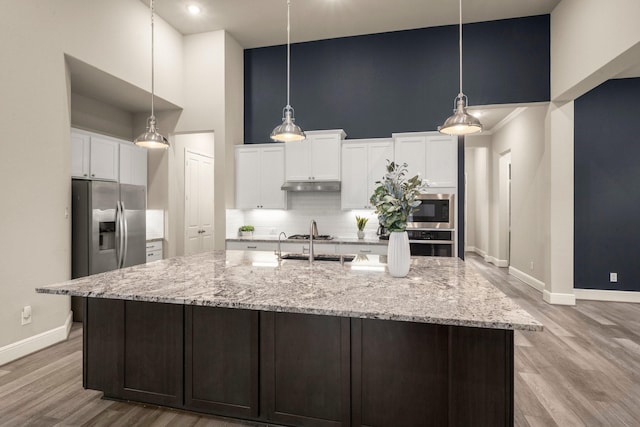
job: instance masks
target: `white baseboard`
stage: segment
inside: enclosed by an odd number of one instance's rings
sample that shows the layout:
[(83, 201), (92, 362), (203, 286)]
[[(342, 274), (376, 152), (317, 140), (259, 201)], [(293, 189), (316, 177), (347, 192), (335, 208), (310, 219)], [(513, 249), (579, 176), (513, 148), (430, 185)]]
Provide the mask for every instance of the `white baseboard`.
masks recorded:
[(473, 252), (484, 258), (487, 256), (486, 251), (483, 250), (479, 248), (472, 246), (467, 246), (465, 250), (469, 252)]
[(574, 294), (558, 293), (552, 293), (544, 289), (543, 294), (543, 300), (549, 304), (560, 305), (575, 305), (576, 298)]
[(595, 289), (581, 289), (575, 288), (574, 291), (576, 299), (585, 300), (593, 300), (602, 301), (619, 302), (640, 303), (640, 292), (628, 291), (601, 290)]
[(507, 260), (500, 260), (492, 256), (486, 255), (484, 257), (485, 261), (493, 264), (497, 266), (498, 267), (508, 267), (509, 265), (509, 261)]
[(73, 322), (73, 314), (70, 310), (64, 325), (8, 345), (0, 348), (0, 366), (40, 350), (67, 339)]
[(539, 291), (542, 292), (544, 291), (545, 283), (517, 269), (512, 266), (509, 266), (509, 274), (512, 275), (521, 281)]

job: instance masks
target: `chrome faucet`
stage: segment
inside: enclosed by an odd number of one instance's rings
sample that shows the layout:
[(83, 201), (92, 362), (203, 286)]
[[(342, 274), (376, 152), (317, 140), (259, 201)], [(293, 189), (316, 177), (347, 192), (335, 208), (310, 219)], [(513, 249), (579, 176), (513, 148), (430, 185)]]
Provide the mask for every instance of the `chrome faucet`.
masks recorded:
[(282, 238), (283, 234), (286, 239), (287, 237), (285, 232), (281, 232), (278, 237), (278, 242), (277, 249), (276, 253), (278, 260), (282, 260), (281, 247), (281, 236)]
[(318, 231), (316, 221), (312, 219), (310, 225), (309, 238), (310, 242), (309, 247), (309, 260), (311, 264), (314, 260), (314, 238), (318, 238)]

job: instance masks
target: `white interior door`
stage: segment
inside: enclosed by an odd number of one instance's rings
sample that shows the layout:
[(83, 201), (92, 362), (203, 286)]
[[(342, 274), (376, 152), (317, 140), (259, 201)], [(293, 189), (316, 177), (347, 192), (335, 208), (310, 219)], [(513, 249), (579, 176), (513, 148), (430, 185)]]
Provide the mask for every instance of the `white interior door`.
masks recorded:
[(214, 165), (212, 157), (192, 152), (187, 150), (185, 154), (185, 256), (213, 249), (214, 193)]

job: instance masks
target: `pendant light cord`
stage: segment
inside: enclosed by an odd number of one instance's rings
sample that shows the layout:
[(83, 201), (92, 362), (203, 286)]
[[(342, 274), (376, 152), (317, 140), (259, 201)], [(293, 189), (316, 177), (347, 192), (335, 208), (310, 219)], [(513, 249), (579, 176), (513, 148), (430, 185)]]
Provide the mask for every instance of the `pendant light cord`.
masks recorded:
[(287, 107), (290, 107), (290, 0), (287, 0)]
[(151, 18), (151, 91), (152, 89), (151, 96), (151, 116), (154, 117), (154, 0), (150, 0)]
[(462, 41), (462, 0), (459, 0), (459, 79), (460, 87), (459, 96), (463, 96), (462, 85), (462, 48), (463, 50)]

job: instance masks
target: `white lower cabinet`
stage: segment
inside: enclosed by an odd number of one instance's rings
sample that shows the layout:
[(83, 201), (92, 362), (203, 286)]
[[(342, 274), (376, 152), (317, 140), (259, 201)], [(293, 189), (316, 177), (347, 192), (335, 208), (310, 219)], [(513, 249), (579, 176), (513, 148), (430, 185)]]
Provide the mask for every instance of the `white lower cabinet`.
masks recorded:
[(150, 241), (146, 243), (146, 262), (150, 262), (163, 259), (163, 241)]
[[(227, 240), (226, 245), (226, 250), (239, 250), (262, 251), (277, 251), (278, 243), (276, 240), (272, 241), (265, 241), (237, 240), (233, 241)], [(281, 241), (281, 253), (309, 254), (309, 241), (301, 242)], [(314, 254), (335, 254), (339, 245), (332, 243), (319, 243), (314, 240)]]
[(247, 144), (236, 148), (236, 209), (286, 209), (286, 192), (281, 189), (284, 179), (284, 144)]
[(342, 209), (373, 209), (369, 200), (376, 186), (375, 182), (381, 180), (386, 171), (387, 160), (393, 161), (394, 157), (393, 141), (389, 139), (373, 139), (371, 140), (359, 140), (355, 142), (343, 142), (342, 147), (342, 174), (341, 205)]
[(258, 242), (254, 241), (226, 241), (226, 250), (239, 250), (262, 251), (275, 251), (277, 248), (277, 242), (268, 242), (262, 241)]
[(350, 255), (387, 255), (387, 244), (346, 244), (344, 243), (337, 246), (337, 254)]

